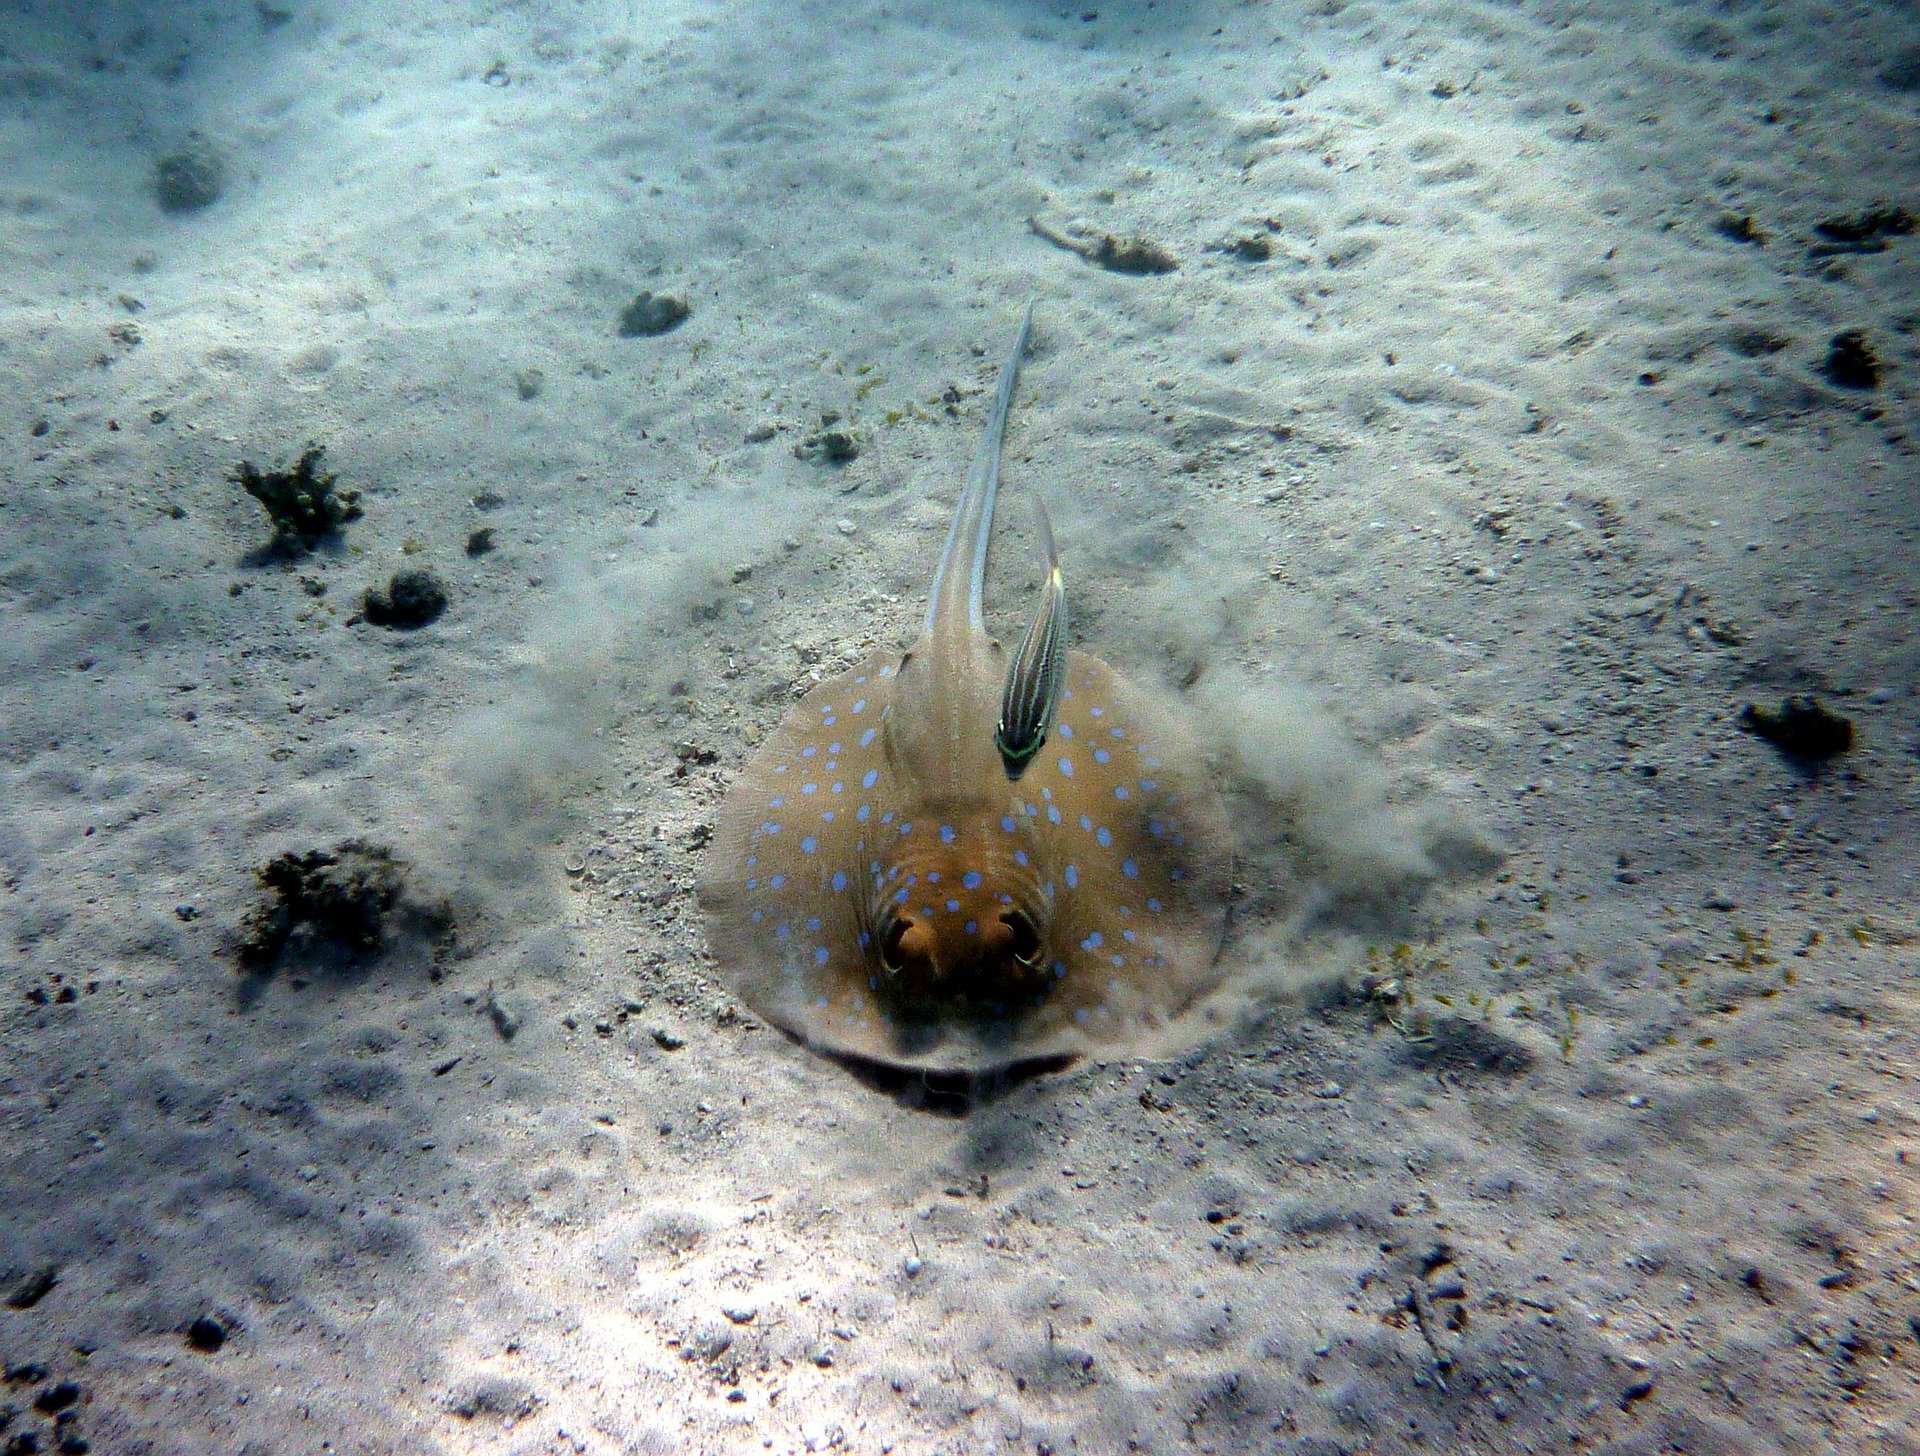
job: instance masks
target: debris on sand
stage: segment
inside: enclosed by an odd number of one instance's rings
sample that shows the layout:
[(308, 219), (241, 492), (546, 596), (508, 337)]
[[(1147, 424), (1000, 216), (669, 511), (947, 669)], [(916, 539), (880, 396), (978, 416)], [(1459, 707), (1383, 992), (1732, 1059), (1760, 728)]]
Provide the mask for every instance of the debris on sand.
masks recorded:
[(152, 187), (156, 200), (163, 210), (176, 213), (198, 211), (210, 206), (224, 191), (228, 173), (223, 155), (205, 138), (193, 132), (181, 148), (156, 158)]
[(1838, 216), (1820, 221), (1814, 230), (1830, 244), (1839, 244), (1856, 251), (1884, 251), (1889, 237), (1913, 234), (1920, 225), (1920, 218), (1902, 206), (1879, 202), (1856, 214)]
[(361, 517), (358, 491), (335, 491), (336, 476), (319, 468), (326, 447), (310, 441), (292, 469), (261, 470), (245, 459), (232, 470), (231, 478), (264, 507), (276, 531), (272, 548), (292, 554), (310, 551), (323, 540), (337, 533), (341, 525)]
[(1850, 750), (1854, 744), (1854, 728), (1851, 720), (1829, 709), (1812, 694), (1788, 696), (1776, 712), (1749, 702), (1741, 712), (1741, 721), (1747, 728), (1773, 744), (1789, 757), (1814, 761), (1829, 759)]
[(1180, 267), (1177, 257), (1151, 240), (1137, 236), (1127, 237), (1105, 234), (1094, 240), (1079, 239), (1051, 227), (1035, 215), (1026, 219), (1031, 230), (1046, 241), (1079, 255), (1088, 262), (1111, 271), (1134, 275), (1166, 274)]
[(281, 854), (255, 873), (265, 897), (249, 915), (238, 954), (242, 965), (258, 973), (270, 970), (296, 933), (331, 941), (357, 954), (379, 951), (391, 931), (403, 928), (438, 936), (452, 928), (452, 909), (444, 899), (420, 896), (413, 888), (411, 866), (382, 844), (351, 838), (325, 850)]
[(621, 337), (646, 337), (664, 334), (678, 327), (692, 314), (691, 305), (679, 297), (642, 290), (620, 313), (618, 332)]
[(406, 567), (394, 572), (385, 588), (369, 588), (364, 596), (363, 613), (368, 623), (396, 630), (414, 630), (429, 624), (440, 616), (448, 604), (447, 593), (437, 578), (424, 567)]

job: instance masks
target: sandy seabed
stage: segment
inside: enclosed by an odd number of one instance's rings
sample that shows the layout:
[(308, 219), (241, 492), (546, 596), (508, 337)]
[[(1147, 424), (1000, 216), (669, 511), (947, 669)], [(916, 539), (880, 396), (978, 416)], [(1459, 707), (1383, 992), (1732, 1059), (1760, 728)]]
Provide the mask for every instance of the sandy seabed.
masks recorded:
[[(1915, 379), (1920, 363), (1920, 15), (1902, 3), (1343, 3), (353, 4), (4, 4), (0, 29), (0, 1447), (12, 1452), (1344, 1452), (1920, 1452), (1920, 895)], [(1008, 444), (1006, 533), (989, 607), (1009, 631), (1031, 604), (1030, 491), (1058, 520), (1079, 642), (1198, 709), (1240, 826), (1225, 989), (1160, 1038), (953, 1103), (855, 1076), (759, 1024), (709, 958), (693, 886), (719, 797), (800, 690), (912, 630), (1001, 352), (1026, 298), (1039, 305)], [(392, 933), (369, 955), (300, 932), (268, 973), (241, 970), (262, 864), (356, 838), (393, 847), (419, 906), (452, 905), (452, 934)], [(364, 513), (310, 552), (279, 553), (234, 467), (286, 465), (312, 440)], [(1821, 764), (1784, 757), (1740, 716), (1808, 692), (1854, 724), (1853, 750)], [(449, 605), (411, 632), (364, 621), (364, 594), (405, 565), (436, 573)], [(1029, 218), (1068, 238), (1145, 238), (1180, 263), (1164, 275), (1115, 273), (1044, 239)], [(692, 307), (671, 332), (622, 337), (620, 313), (643, 288)]]

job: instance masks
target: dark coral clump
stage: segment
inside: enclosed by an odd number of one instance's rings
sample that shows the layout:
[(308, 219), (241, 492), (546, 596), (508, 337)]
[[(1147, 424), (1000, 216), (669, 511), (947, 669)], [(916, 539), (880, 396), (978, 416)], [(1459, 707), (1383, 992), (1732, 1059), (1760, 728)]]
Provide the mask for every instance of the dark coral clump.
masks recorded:
[(281, 854), (255, 873), (265, 897), (248, 918), (239, 952), (240, 963), (253, 971), (269, 971), (296, 933), (330, 941), (356, 954), (369, 954), (380, 950), (391, 930), (403, 923), (434, 935), (452, 928), (452, 908), (443, 900), (419, 897), (412, 891), (409, 865), (384, 845), (349, 838), (328, 850)]
[(232, 471), (232, 479), (264, 507), (275, 529), (273, 548), (290, 553), (310, 551), (323, 540), (337, 533), (342, 525), (360, 517), (359, 492), (353, 490), (335, 491), (336, 475), (319, 469), (325, 446), (309, 443), (292, 469), (261, 470), (245, 459)]

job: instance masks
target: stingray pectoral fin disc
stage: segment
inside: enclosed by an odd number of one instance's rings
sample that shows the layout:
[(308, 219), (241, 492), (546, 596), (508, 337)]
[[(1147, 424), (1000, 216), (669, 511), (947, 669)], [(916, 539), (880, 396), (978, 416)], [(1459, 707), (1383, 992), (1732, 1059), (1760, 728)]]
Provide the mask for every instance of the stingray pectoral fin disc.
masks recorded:
[(802, 1040), (832, 1051), (885, 1060), (892, 1040), (871, 995), (871, 964), (860, 916), (862, 881), (881, 833), (893, 831), (892, 790), (880, 727), (900, 655), (884, 652), (813, 688), (761, 746), (730, 787), (707, 851), (700, 889), (710, 945), (724, 979), (759, 1015)]
[(1233, 861), (1227, 815), (1190, 733), (1171, 708), (1132, 685), (1101, 660), (1078, 652), (1070, 656), (1067, 685), (1053, 733), (1019, 786), (1049, 828), (1048, 858), (1057, 893), (1050, 945), (1058, 984), (1029, 1032), (1034, 1042), (1110, 1043), (1163, 1023), (1216, 987)]

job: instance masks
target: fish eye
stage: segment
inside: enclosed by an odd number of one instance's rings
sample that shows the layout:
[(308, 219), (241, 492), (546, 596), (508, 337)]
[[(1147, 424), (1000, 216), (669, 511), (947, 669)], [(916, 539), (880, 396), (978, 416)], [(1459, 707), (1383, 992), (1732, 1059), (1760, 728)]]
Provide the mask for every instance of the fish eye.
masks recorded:
[(1040, 955), (1041, 947), (1039, 934), (1031, 918), (1023, 911), (1016, 908), (1004, 911), (1000, 917), (1001, 922), (1007, 929), (1011, 937), (1009, 948), (1019, 963), (1030, 968), (1036, 963)]

